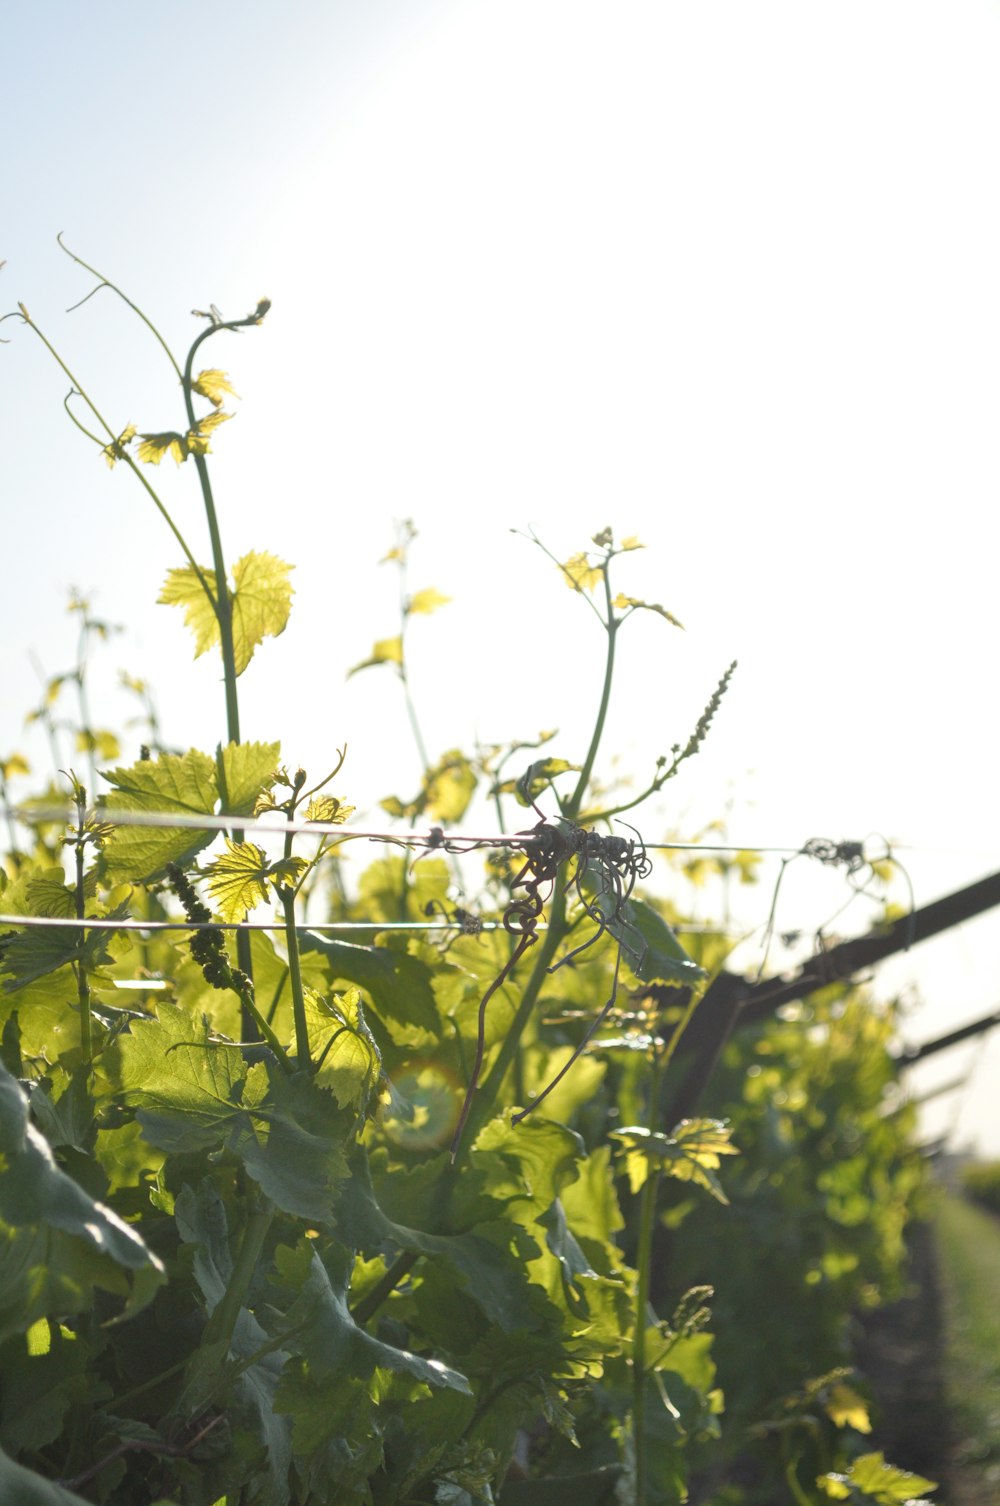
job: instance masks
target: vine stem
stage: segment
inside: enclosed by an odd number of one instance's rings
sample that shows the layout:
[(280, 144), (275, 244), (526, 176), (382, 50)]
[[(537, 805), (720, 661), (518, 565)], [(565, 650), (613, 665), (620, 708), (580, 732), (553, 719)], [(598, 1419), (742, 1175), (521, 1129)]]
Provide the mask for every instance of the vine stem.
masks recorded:
[[(548, 930), (512, 1022), (495, 1061), (480, 1090), (468, 1117), (472, 1125), (470, 1142), (482, 1127), (496, 1103), (508, 1070), (517, 1056), (524, 1033), (532, 1016), (537, 1000), (559, 947), (567, 934), (567, 894), (565, 886), (557, 886), (551, 900)], [(608, 559), (604, 560), (602, 568), (607, 614), (602, 620), (607, 637), (604, 677), (600, 702), (588, 750), (574, 792), (561, 809), (565, 819), (575, 820), (579, 813), (597, 756), (609, 710), (615, 663), (616, 632), (620, 624), (613, 611)]]
[[(81, 960), (75, 966), (80, 1014), (80, 1041), (83, 1060), (89, 1072), (93, 1057), (91, 1008), (91, 995), (85, 968)], [(78, 821), (75, 857), (75, 906), (77, 918), (82, 920), (85, 916), (84, 869), (84, 841), (82, 827), (85, 818), (83, 802), (78, 799)], [(84, 946), (86, 933), (81, 930), (80, 949)]]
[[(211, 544), (216, 587), (214, 605), (219, 626), (224, 676), (227, 722), (227, 741), (238, 744), (240, 740), (239, 710), (232, 621), (232, 608), (216, 508), (208, 468), (204, 456), (195, 452), (193, 456), (200, 485)], [(222, 326), (212, 325), (197, 337), (189, 350), (182, 379), (182, 386), (189, 429), (196, 430), (198, 422), (194, 411), (192, 389), (192, 374), (194, 357), (201, 344)]]
[(607, 612), (606, 618), (602, 619), (607, 636), (607, 646), (604, 677), (601, 698), (590, 745), (575, 788), (562, 813), (569, 819), (575, 820), (580, 812), (602, 738), (610, 704), (615, 662), (616, 637), (620, 622), (614, 615), (610, 583), (610, 560), (606, 558), (602, 565), (602, 573)]
[(205, 1328), (202, 1342), (202, 1346), (223, 1341), (228, 1349), (239, 1313), (244, 1305), (251, 1281), (257, 1268), (264, 1242), (274, 1216), (274, 1207), (262, 1197), (250, 1212), (230, 1278), (222, 1297), (212, 1313)]
[[(633, 1432), (635, 1452), (635, 1506), (646, 1506), (646, 1457), (645, 1434), (646, 1406), (646, 1329), (651, 1279), (652, 1253), (656, 1206), (661, 1177), (661, 1172), (650, 1170), (642, 1189), (637, 1254), (637, 1282), (633, 1348)], [(650, 1076), (647, 1124), (650, 1133), (655, 1132), (659, 1091), (663, 1062), (658, 1052), (653, 1059), (653, 1068)]]
[[(285, 936), (291, 992), (296, 1043), (296, 1055), (299, 1068), (311, 1068), (311, 1060), (295, 911), (296, 888), (283, 884), (279, 891), (285, 923)], [(296, 776), (296, 786), (287, 807), (289, 822), (293, 821), (298, 796), (305, 781), (305, 774), (301, 769)], [(293, 833), (288, 831), (284, 840), (284, 857), (286, 861), (292, 856)]]

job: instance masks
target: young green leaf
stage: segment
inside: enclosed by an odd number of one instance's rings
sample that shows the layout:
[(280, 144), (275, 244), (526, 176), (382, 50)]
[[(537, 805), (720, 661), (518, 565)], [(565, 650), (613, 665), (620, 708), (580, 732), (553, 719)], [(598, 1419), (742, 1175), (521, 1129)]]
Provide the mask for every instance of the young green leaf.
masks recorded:
[(103, 447), (102, 454), (109, 468), (113, 468), (117, 461), (125, 457), (127, 446), (137, 434), (136, 426), (130, 423), (116, 438)]
[(225, 837), (226, 851), (203, 870), (215, 906), (224, 921), (230, 923), (243, 921), (248, 911), (269, 899), (268, 881), (274, 878), (274, 866), (269, 861), (262, 848), (250, 842), (237, 843)]
[(217, 408), (221, 407), (226, 394), (239, 397), (229, 382), (226, 372), (214, 368), (201, 371), (193, 380), (191, 384), (192, 390), (207, 398)]
[(188, 452), (193, 454), (204, 455), (210, 453), (209, 439), (216, 429), (235, 415), (218, 410), (201, 418), (186, 435), (186, 441)]
[(290, 614), (293, 591), (289, 578), (292, 566), (270, 553), (250, 551), (235, 563), (232, 571), (235, 588), (232, 607), (232, 623), (237, 675), (242, 674), (251, 660), (254, 650), (265, 637), (277, 637), (284, 631)]
[(171, 455), (178, 466), (186, 460), (188, 453), (186, 436), (176, 431), (162, 431), (153, 433), (143, 433), (137, 452), (139, 460), (146, 464), (159, 465), (167, 455)]
[(714, 1173), (719, 1167), (721, 1156), (739, 1154), (737, 1148), (730, 1143), (731, 1130), (725, 1122), (712, 1119), (682, 1120), (669, 1135), (636, 1126), (611, 1132), (611, 1137), (622, 1144), (632, 1193), (640, 1191), (652, 1169), (681, 1181), (693, 1182), (711, 1193), (716, 1200), (724, 1204), (728, 1201)]
[(882, 1452), (873, 1452), (854, 1459), (848, 1474), (830, 1473), (818, 1477), (817, 1484), (831, 1499), (853, 1501), (859, 1506), (910, 1506), (936, 1488), (936, 1482), (886, 1463)]
[(372, 651), (368, 658), (353, 666), (348, 672), (348, 679), (352, 676), (363, 669), (385, 663), (401, 665), (403, 661), (402, 638), (398, 636), (388, 639), (378, 640), (374, 643)]
[(600, 567), (591, 565), (585, 552), (578, 552), (560, 565), (564, 579), (571, 589), (580, 592), (592, 590), (601, 581), (603, 573)]
[(327, 795), (318, 795), (310, 800), (304, 815), (305, 821), (313, 821), (329, 824), (341, 824), (347, 821), (357, 807), (344, 803), (335, 797)]
[[(170, 569), (157, 600), (158, 604), (177, 605), (183, 608), (185, 622), (195, 637), (195, 658), (199, 657), (219, 640), (219, 629), (215, 606), (215, 577), (210, 568), (200, 566), (201, 578), (191, 565)], [(207, 584), (211, 595), (207, 595), (203, 581)]]
[(450, 603), (452, 599), (433, 588), (425, 588), (413, 594), (406, 602), (406, 613), (411, 615), (420, 614), (429, 615), (441, 607)]
[(273, 784), (280, 754), (280, 743), (247, 742), (238, 744), (230, 743), (220, 753), (219, 796), (223, 809), (227, 814), (250, 815), (254, 813), (259, 796)]

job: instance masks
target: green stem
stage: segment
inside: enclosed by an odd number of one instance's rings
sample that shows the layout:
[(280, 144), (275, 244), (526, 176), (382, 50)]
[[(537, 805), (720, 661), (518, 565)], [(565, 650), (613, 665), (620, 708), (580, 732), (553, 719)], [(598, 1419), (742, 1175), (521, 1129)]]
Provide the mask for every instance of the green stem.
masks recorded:
[(580, 812), (593, 769), (609, 709), (614, 670), (616, 637), (620, 622), (615, 618), (610, 587), (609, 563), (606, 559), (602, 568), (607, 610), (607, 618), (603, 619), (607, 638), (607, 647), (604, 678), (600, 704), (589, 748), (574, 791), (564, 807), (564, 815), (571, 820), (575, 820)]
[[(633, 1345), (633, 1435), (635, 1451), (635, 1506), (646, 1506), (646, 1454), (645, 1433), (646, 1411), (646, 1330), (652, 1267), (652, 1252), (656, 1205), (661, 1177), (659, 1171), (650, 1171), (643, 1186), (640, 1207), (640, 1223), (636, 1256), (637, 1276), (636, 1306)], [(654, 1059), (649, 1089), (648, 1126), (651, 1133), (655, 1130), (659, 1085), (662, 1063), (658, 1055)]]
[(521, 1039), (533, 1013), (539, 995), (549, 972), (549, 968), (567, 931), (565, 888), (558, 888), (552, 897), (549, 925), (513, 1020), (493, 1065), (481, 1086), (469, 1115), (468, 1137), (470, 1144), (491, 1114), (499, 1097), (505, 1077), (519, 1050)]
[[(232, 610), (218, 521), (207, 463), (203, 455), (195, 453), (193, 457), (196, 465), (211, 542), (216, 585), (215, 609), (220, 631), (225, 687), (228, 742), (240, 743), (239, 713), (232, 622)], [(194, 358), (202, 343), (221, 329), (236, 329), (259, 323), (257, 319), (251, 318), (210, 326), (197, 337), (190, 348), (181, 382), (190, 430), (198, 428), (193, 405), (192, 378)]]
[[(80, 1016), (80, 1045), (84, 1063), (89, 1070), (93, 1057), (91, 1005), (91, 994), (85, 969), (81, 960), (75, 964)], [(85, 817), (83, 800), (77, 799), (77, 838), (75, 852), (76, 881), (75, 886), (75, 909), (78, 920), (85, 918), (84, 867), (84, 840), (82, 828)], [(84, 945), (86, 933), (81, 930), (79, 944), (82, 951)]]
[(295, 901), (293, 892), (283, 887), (280, 892), (285, 924), (285, 932), (295, 1031), (297, 1063), (300, 1069), (311, 1067), (309, 1041), (295, 917)]
[(212, 1313), (203, 1334), (202, 1348), (217, 1342), (224, 1343), (228, 1350), (237, 1319), (242, 1308), (258, 1265), (262, 1249), (274, 1215), (274, 1207), (262, 1197), (250, 1212), (230, 1278), (222, 1297)]
[(420, 1258), (420, 1252), (410, 1250), (401, 1253), (376, 1284), (351, 1310), (351, 1315), (355, 1323), (360, 1327), (364, 1326), (414, 1266)]

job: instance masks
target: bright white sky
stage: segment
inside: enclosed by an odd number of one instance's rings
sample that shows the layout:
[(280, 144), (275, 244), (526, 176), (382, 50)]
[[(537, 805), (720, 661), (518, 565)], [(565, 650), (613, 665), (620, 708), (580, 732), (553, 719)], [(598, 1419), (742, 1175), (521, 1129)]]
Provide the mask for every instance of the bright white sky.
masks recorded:
[[(230, 560), (254, 546), (296, 561), (297, 602), (287, 634), (263, 649), (242, 683), (245, 736), (283, 738), (286, 758), (317, 772), (347, 739), (343, 794), (370, 811), (385, 792), (410, 793), (417, 773), (395, 684), (384, 670), (345, 683), (345, 670), (396, 629), (393, 576), (375, 563), (391, 544), (393, 518), (416, 519), (412, 586), (435, 585), (455, 602), (411, 633), (413, 687), (434, 749), (562, 727), (561, 753), (578, 758), (598, 693), (600, 642), (587, 613), (511, 528), (531, 524), (562, 555), (607, 523), (650, 546), (621, 563), (621, 588), (663, 602), (687, 624), (684, 636), (652, 618), (629, 626), (607, 748), (638, 774), (690, 729), (729, 659), (741, 665), (708, 747), (642, 831), (651, 841), (726, 813), (736, 842), (771, 844), (881, 832), (898, 842), (922, 903), (998, 868), (994, 644), (1000, 352), (1000, 14), (995, 4), (882, 0), (685, 4), (661, 0), (299, 0), (148, 6), (13, 3), (5, 11), (0, 304), (25, 303), (116, 427), (180, 427), (179, 395), (162, 355), (109, 293), (64, 316), (92, 284), (55, 247), (55, 233), (129, 290), (180, 353), (197, 331), (192, 306), (243, 314), (266, 292), (275, 304), (264, 328), (208, 347), (242, 395), (238, 421), (219, 434), (213, 471)], [(108, 472), (60, 411), (67, 383), (27, 331), (8, 321), (0, 361), (4, 454), (0, 750), (46, 755), (21, 724), (39, 694), (29, 647), (51, 674), (73, 660), (65, 592), (75, 583), (128, 632), (94, 664), (94, 694), (105, 722), (125, 714), (111, 688), (119, 664), (154, 681), (169, 741), (211, 747), (222, 732), (222, 699), (214, 665), (192, 665), (181, 619), (153, 602), (177, 548), (130, 476)], [(907, 1038), (918, 1042), (998, 1007), (996, 913), (880, 971), (879, 987), (917, 990)], [(925, 1126), (1000, 1156), (1000, 1031), (994, 1041), (942, 1055), (918, 1080), (922, 1091), (976, 1067), (966, 1091), (929, 1106)], [(806, 880), (799, 862), (784, 889), (778, 928), (813, 930), (841, 902), (841, 879)], [(185, 528), (205, 555), (193, 467), (160, 479)], [(748, 926), (765, 919), (774, 868), (740, 906)]]

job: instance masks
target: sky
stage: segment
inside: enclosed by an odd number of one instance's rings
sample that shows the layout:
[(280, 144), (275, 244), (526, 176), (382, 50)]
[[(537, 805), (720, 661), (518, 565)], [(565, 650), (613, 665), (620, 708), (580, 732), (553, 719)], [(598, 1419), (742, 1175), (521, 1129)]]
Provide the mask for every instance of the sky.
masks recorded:
[[(0, 312), (22, 301), (116, 429), (180, 427), (176, 379), (147, 331), (106, 290), (69, 315), (94, 280), (59, 251), (55, 235), (126, 290), (181, 352), (201, 327), (189, 310), (216, 304), (228, 318), (273, 299), (265, 325), (209, 347), (241, 396), (211, 460), (228, 558), (263, 548), (295, 563), (296, 600), (287, 633), (263, 647), (241, 683), (244, 736), (282, 739), (286, 759), (316, 771), (347, 741), (342, 793), (373, 821), (384, 793), (413, 793), (420, 771), (391, 672), (345, 673), (398, 626), (397, 582), (383, 558), (403, 517), (416, 523), (409, 582), (453, 598), (408, 637), (414, 697), (433, 750), (561, 728), (553, 750), (579, 760), (599, 695), (602, 644), (591, 619), (524, 532), (565, 558), (606, 525), (648, 546), (620, 561), (620, 589), (665, 604), (686, 631), (649, 616), (626, 627), (605, 750), (638, 779), (691, 728), (729, 661), (740, 665), (705, 748), (642, 824), (647, 841), (693, 835), (718, 818), (737, 844), (796, 847), (811, 837), (891, 840), (922, 904), (997, 869), (1000, 856), (994, 696), (1000, 213), (995, 187), (1000, 146), (1000, 10), (980, 3), (623, 0), (300, 0), (159, 6), (10, 3), (5, 10)], [(98, 719), (117, 726), (131, 711), (114, 685), (120, 666), (153, 682), (168, 742), (212, 748), (223, 730), (218, 666), (192, 656), (180, 615), (154, 602), (178, 548), (131, 475), (108, 468), (62, 412), (67, 380), (28, 329), (9, 319), (0, 356), (3, 438), (0, 757), (20, 748), (42, 769), (46, 748), (22, 720), (40, 698), (39, 679), (73, 663), (72, 586), (125, 631), (97, 651), (90, 678)], [(913, 1044), (997, 1009), (997, 914), (973, 922), (879, 970), (875, 988), (908, 998), (904, 1037)], [(916, 1094), (961, 1077), (965, 1087), (927, 1104), (923, 1132), (1000, 1157), (1000, 1032), (911, 1073)], [(843, 878), (801, 861), (783, 884), (777, 927), (811, 934), (843, 901)], [(206, 551), (194, 474), (156, 474), (184, 530)], [(769, 858), (759, 886), (739, 896), (738, 923), (760, 936), (778, 869)], [(836, 922), (843, 935), (869, 923), (863, 906)]]

